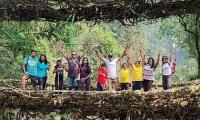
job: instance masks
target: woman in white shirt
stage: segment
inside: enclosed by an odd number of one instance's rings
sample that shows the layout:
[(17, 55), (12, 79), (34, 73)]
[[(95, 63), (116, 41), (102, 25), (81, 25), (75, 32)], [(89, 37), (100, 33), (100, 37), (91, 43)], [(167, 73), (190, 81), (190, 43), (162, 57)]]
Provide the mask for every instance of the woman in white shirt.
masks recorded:
[(108, 54), (108, 58), (104, 58), (102, 54), (97, 51), (95, 51), (97, 55), (98, 58), (106, 63), (108, 72), (108, 83), (109, 89), (110, 91), (115, 90), (116, 90), (117, 86), (117, 76), (118, 78), (117, 71), (117, 65), (119, 60), (123, 58), (126, 54), (127, 49), (125, 49), (122, 55), (118, 58), (113, 58), (115, 57), (111, 54), (113, 53)]
[(174, 42), (170, 50), (169, 57), (167, 56), (163, 56), (162, 59), (162, 81), (163, 89), (166, 90), (171, 88), (171, 84), (172, 80), (171, 81), (172, 73), (176, 72), (171, 68), (172, 55), (174, 54), (176, 46)]
[(163, 56), (162, 59), (162, 81), (163, 89), (166, 90), (171, 88), (171, 80), (172, 70), (170, 64), (171, 61), (169, 61), (167, 56)]

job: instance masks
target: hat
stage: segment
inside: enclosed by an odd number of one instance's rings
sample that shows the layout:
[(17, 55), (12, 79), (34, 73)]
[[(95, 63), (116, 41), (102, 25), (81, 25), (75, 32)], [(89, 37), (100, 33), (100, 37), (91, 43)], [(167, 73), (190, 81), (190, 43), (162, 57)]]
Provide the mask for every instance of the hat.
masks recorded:
[(57, 58), (56, 61), (62, 61), (62, 59), (61, 58)]

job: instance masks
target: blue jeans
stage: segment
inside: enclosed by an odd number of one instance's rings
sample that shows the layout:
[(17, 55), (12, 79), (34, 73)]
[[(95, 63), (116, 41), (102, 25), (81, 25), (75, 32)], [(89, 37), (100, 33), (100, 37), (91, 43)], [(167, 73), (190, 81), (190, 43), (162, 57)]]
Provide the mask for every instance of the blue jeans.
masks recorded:
[(133, 92), (135, 90), (141, 90), (142, 86), (142, 81), (133, 81), (132, 84), (132, 88)]
[(98, 81), (97, 86), (97, 91), (104, 91), (105, 89), (105, 84), (100, 84)]
[(47, 76), (43, 77), (38, 77), (39, 88), (40, 90), (44, 90), (46, 86)]
[(76, 87), (78, 87), (78, 83), (77, 80), (73, 79), (74, 78), (67, 77), (67, 84), (70, 90)]

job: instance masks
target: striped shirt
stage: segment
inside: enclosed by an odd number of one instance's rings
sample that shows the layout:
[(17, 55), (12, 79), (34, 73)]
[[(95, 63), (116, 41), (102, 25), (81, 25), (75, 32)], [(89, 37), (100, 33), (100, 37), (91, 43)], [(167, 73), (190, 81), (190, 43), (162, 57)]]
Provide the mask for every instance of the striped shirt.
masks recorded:
[(155, 76), (154, 73), (157, 66), (154, 66), (152, 69), (151, 66), (149, 64), (145, 64), (147, 65), (144, 65), (143, 75), (143, 79), (148, 80), (155, 80)]

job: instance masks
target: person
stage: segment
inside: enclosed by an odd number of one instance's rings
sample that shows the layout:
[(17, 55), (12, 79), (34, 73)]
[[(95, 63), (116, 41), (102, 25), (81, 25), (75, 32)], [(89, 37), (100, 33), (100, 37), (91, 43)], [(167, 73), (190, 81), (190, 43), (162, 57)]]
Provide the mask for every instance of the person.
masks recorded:
[(144, 67), (143, 63), (140, 62), (142, 61), (139, 61), (133, 62), (131, 58), (130, 52), (128, 52), (128, 59), (129, 63), (132, 68), (132, 88), (133, 92), (135, 90), (141, 90), (142, 86), (143, 78), (143, 67)]
[(107, 67), (105, 63), (105, 62), (100, 61), (100, 64), (98, 68), (98, 74), (97, 89), (99, 91), (105, 91), (107, 89), (108, 85), (107, 77), (108, 75), (107, 68), (105, 67)]
[(37, 77), (37, 64), (39, 59), (36, 56), (37, 52), (35, 50), (31, 50), (30, 56), (29, 54), (27, 57), (25, 57), (24, 61), (23, 59), (22, 71), (23, 73), (21, 83), (22, 86), (21, 86), (24, 91), (26, 88), (26, 84), (28, 79), (31, 79), (31, 83), (34, 90), (35, 89), (36, 91)]
[(157, 56), (157, 58), (156, 63), (152, 57), (148, 58), (148, 60), (146, 63), (145, 59), (146, 55), (145, 55), (144, 51), (142, 51), (140, 52), (144, 66), (143, 73), (143, 79), (144, 79), (142, 84), (143, 86), (144, 92), (146, 92), (152, 89), (153, 82), (155, 81), (155, 71), (159, 63), (160, 56), (161, 50), (159, 50)]
[(82, 60), (82, 64), (80, 66), (80, 84), (81, 90), (84, 90), (89, 91), (90, 83), (91, 69), (91, 68), (89, 64), (88, 58), (84, 57)]
[(126, 50), (126, 48), (120, 58), (115, 58), (113, 57), (112, 53), (109, 53), (108, 55), (108, 59), (103, 57), (97, 50), (95, 50), (96, 54), (100, 60), (104, 61), (106, 63), (108, 72), (108, 78), (109, 90), (111, 91), (116, 89), (117, 85), (117, 76), (118, 78), (117, 71), (117, 64), (119, 60), (119, 59), (125, 55)]
[(53, 71), (53, 74), (57, 74), (55, 76), (55, 90), (62, 90), (63, 88), (63, 84), (64, 74), (64, 70), (65, 70), (67, 69), (63, 66), (65, 65), (62, 65), (62, 63), (61, 59), (57, 59), (56, 64)]
[(77, 90), (79, 86), (78, 82), (76, 81), (79, 80), (80, 80), (80, 67), (79, 69), (80, 65), (80, 62), (81, 60), (89, 49), (91, 48), (89, 46), (83, 53), (83, 54), (78, 56), (76, 52), (75, 51), (71, 52), (71, 57), (68, 56), (68, 54), (64, 54), (64, 53), (62, 50), (61, 52), (63, 56), (64, 56), (67, 61), (68, 69), (67, 68), (68, 72), (67, 80), (68, 89), (70, 90), (75, 89)]
[[(171, 88), (171, 81), (172, 73), (176, 72), (175, 71), (176, 63), (175, 64), (176, 60), (176, 58), (173, 63), (172, 62), (172, 57), (171, 57), (173, 53), (175, 48), (171, 48), (170, 50), (169, 57), (167, 56), (163, 56), (162, 59), (162, 85), (164, 90), (167, 90)], [(173, 65), (171, 69), (171, 62), (172, 64)]]
[(129, 89), (130, 79), (130, 68), (129, 70), (130, 65), (129, 67), (128, 64), (124, 62), (123, 63), (121, 58), (120, 63), (120, 68), (121, 66), (120, 71), (120, 86), (121, 90), (128, 90)]
[(49, 70), (49, 64), (47, 60), (47, 58), (45, 54), (41, 54), (41, 57), (40, 55), (39, 61), (37, 65), (37, 73), (39, 88), (40, 90), (44, 90), (46, 86), (47, 76), (47, 70)]

